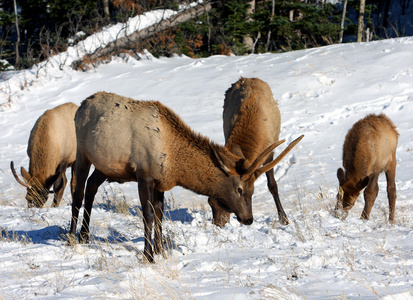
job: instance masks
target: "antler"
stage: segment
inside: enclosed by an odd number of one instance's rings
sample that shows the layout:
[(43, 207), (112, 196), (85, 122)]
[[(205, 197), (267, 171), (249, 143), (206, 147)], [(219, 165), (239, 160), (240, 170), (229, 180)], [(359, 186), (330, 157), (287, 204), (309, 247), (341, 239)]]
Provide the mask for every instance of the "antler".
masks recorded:
[(256, 178), (257, 178), (263, 173), (267, 172), (280, 162), (292, 149), (294, 147), (299, 143), (304, 136), (305, 135), (301, 135), (300, 137), (296, 139), (288, 145), (286, 149), (280, 154), (278, 155), (276, 159), (260, 168), (255, 171)]
[(14, 162), (12, 161), (11, 160), (10, 167), (12, 172), (17, 182), (24, 186), (25, 187), (30, 189), (33, 187), (29, 185), (21, 180), (18, 176), (15, 170), (14, 166)]
[(262, 165), (265, 159), (274, 149), (286, 141), (283, 139), (273, 144), (263, 151), (255, 160), (252, 164), (246, 171), (245, 173), (249, 175), (251, 175), (258, 167)]

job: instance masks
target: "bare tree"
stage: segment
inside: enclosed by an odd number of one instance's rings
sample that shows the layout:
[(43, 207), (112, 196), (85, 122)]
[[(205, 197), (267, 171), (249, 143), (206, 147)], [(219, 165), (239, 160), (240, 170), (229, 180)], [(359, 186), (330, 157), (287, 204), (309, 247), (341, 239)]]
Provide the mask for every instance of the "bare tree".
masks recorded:
[(17, 5), (16, 0), (13, 0), (15, 17), (15, 22), (16, 32), (17, 36), (15, 46), (15, 60), (16, 60), (15, 64), (18, 68), (19, 67), (20, 61), (19, 53), (20, 35), (18, 18), (17, 9)]
[(347, 6), (348, 0), (344, 0), (343, 3), (343, 8), (341, 22), (340, 26), (341, 28), (339, 36), (339, 43), (342, 43), (344, 31), (345, 15), (346, 17)]
[[(252, 17), (251, 19), (251, 15), (255, 10), (255, 0), (250, 0), (248, 1), (250, 4), (248, 8), (247, 7), (246, 17), (246, 21), (249, 22), (253, 21)], [(254, 46), (254, 41), (252, 37), (248, 35), (245, 35), (243, 38), (243, 43), (248, 50), (251, 51), (253, 50)]]
[[(271, 37), (271, 25), (269, 31), (268, 29), (267, 40), (266, 47), (266, 51), (268, 51), (270, 45)], [(275, 14), (275, 0), (272, 0), (272, 10), (271, 12), (270, 23), (272, 22)]]
[(362, 40), (364, 29), (364, 22), (365, 4), (365, 0), (360, 0), (360, 4), (358, 20), (357, 40), (357, 42), (362, 42)]
[(108, 19), (110, 18), (109, 4), (109, 0), (103, 0), (103, 7), (104, 13), (104, 17)]

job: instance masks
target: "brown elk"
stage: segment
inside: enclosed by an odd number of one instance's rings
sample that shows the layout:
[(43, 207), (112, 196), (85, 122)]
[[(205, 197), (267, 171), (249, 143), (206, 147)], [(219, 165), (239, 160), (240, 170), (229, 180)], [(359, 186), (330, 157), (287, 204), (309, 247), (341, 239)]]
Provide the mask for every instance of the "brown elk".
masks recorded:
[(398, 133), (394, 124), (386, 115), (382, 114), (378, 115), (371, 114), (355, 123), (346, 136), (343, 148), (343, 165), (345, 172), (341, 167), (337, 171), (337, 175), (339, 182), (340, 190), (337, 196), (337, 202), (335, 210), (338, 213), (343, 213), (343, 217), (347, 216), (348, 212), (354, 205), (360, 193), (364, 189), (364, 195), (365, 205), (361, 217), (363, 219), (369, 219), (370, 213), (379, 191), (378, 182), (379, 173), (385, 172), (387, 183), (387, 192), (389, 203), (389, 221), (394, 221), (396, 197), (395, 173), (396, 171), (396, 151), (398, 139)]
[[(72, 171), (71, 188), (73, 193), (75, 184), (74, 169), (74, 164), (76, 157), (76, 139), (74, 117), (78, 106), (72, 103), (66, 103), (46, 111), (39, 117), (31, 131), (28, 144), (27, 153), (30, 159), (28, 173), (24, 167), (21, 167), (21, 174), (24, 181), (20, 179), (15, 170), (13, 161), (11, 161), (10, 167), (16, 181), (27, 188), (26, 198), (29, 207), (42, 207), (47, 201), (49, 193), (54, 193), (52, 207), (58, 207), (61, 201), (65, 187), (67, 183), (66, 169), (72, 165)], [(53, 184), (53, 191), (48, 191)]]
[[(223, 147), (194, 132), (170, 109), (156, 101), (138, 101), (111, 93), (99, 92), (83, 101), (75, 116), (76, 133), (78, 143), (76, 161), (76, 170), (77, 182), (73, 197), (72, 216), (69, 241), (75, 236), (80, 207), (84, 197), (85, 203), (82, 226), (79, 237), (80, 242), (87, 243), (89, 238), (89, 223), (94, 198), (99, 186), (106, 180), (120, 182), (137, 181), (144, 220), (144, 233), (145, 239), (144, 256), (149, 262), (153, 262), (153, 254), (163, 253), (162, 232), (162, 222), (164, 202), (164, 192), (178, 185), (202, 195), (212, 196), (228, 211), (235, 213), (240, 223), (250, 225), (253, 221), (250, 190), (248, 180), (254, 180), (261, 174), (272, 168), (278, 159), (260, 167), (271, 151), (284, 141), (270, 144), (247, 169), (243, 164), (244, 159)], [(93, 163), (95, 170), (87, 180), (90, 167)], [(154, 248), (151, 243), (154, 222)]]
[[(225, 95), (223, 115), (224, 125), (224, 134), (226, 142), (225, 146), (226, 148), (244, 159), (244, 167), (250, 166), (263, 151), (270, 145), (278, 141), (280, 132), (281, 122), (281, 117), (277, 102), (273, 99), (273, 95), (271, 90), (267, 83), (257, 78), (241, 78), (227, 90)], [(274, 199), (277, 209), (280, 222), (285, 226), (289, 223), (287, 216), (283, 208), (279, 197), (277, 184), (274, 175), (273, 168), (266, 170), (267, 185)], [(213, 215), (213, 223), (222, 228), (229, 220), (230, 214), (225, 208), (220, 206), (216, 198), (210, 197), (208, 201), (212, 209)], [(246, 179), (248, 186), (248, 192), (252, 195), (254, 191), (254, 184), (255, 178)], [(273, 160), (273, 153), (269, 153), (262, 163), (267, 164)], [(279, 156), (282, 158), (288, 151)], [(303, 136), (296, 140), (300, 141)]]

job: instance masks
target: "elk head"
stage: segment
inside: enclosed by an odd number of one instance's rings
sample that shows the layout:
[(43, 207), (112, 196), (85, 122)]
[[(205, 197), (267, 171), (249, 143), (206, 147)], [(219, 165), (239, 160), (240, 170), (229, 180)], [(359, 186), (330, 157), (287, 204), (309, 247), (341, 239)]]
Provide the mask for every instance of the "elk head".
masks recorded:
[(241, 151), (240, 147), (234, 147), (232, 154), (235, 158), (218, 151), (214, 151), (221, 168), (231, 180), (220, 186), (218, 193), (209, 199), (209, 203), (214, 206), (227, 213), (235, 213), (239, 222), (245, 225), (249, 225), (253, 223), (252, 204), (252, 196), (254, 192), (254, 183), (259, 176), (270, 170), (282, 160), (287, 154), (305, 135), (301, 136), (289, 144), (285, 150), (272, 161), (264, 165), (262, 165), (274, 149), (286, 140), (281, 140), (271, 145), (260, 154), (251, 165), (247, 166), (246, 161)]
[(49, 193), (53, 193), (53, 191), (49, 191), (48, 187), (50, 187), (53, 183), (57, 179), (58, 175), (55, 175), (47, 179), (45, 184), (40, 183), (40, 182), (36, 177), (32, 176), (28, 173), (24, 167), (21, 167), (21, 174), (24, 179), (24, 182), (20, 179), (15, 170), (13, 161), (11, 161), (10, 166), (12, 172), (17, 182), (23, 186), (27, 188), (26, 200), (28, 201), (28, 208), (35, 207), (42, 207), (47, 201)]
[(337, 202), (335, 210), (337, 214), (340, 210), (343, 214), (343, 218), (347, 217), (348, 212), (354, 205), (358, 197), (361, 192), (368, 184), (370, 180), (368, 176), (356, 182), (351, 178), (347, 178), (347, 176), (342, 168), (337, 169), (337, 177), (339, 181), (339, 191), (336, 196)]

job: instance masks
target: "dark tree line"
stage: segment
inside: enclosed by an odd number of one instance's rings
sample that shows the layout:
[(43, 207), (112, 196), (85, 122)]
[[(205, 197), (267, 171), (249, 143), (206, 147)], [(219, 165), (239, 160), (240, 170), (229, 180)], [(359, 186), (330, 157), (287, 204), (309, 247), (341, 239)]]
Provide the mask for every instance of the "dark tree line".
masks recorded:
[[(356, 41), (358, 28), (362, 33), (361, 41), (390, 37), (387, 29), (393, 20), (389, 20), (389, 9), (393, 1), (397, 1), (405, 8), (409, 6), (409, 0), (344, 0), (335, 5), (323, 0), (211, 0), (211, 9), (183, 23), (169, 27), (134, 43), (128, 43), (127, 49), (116, 49), (116, 51), (128, 51), (137, 52), (147, 48), (155, 55), (166, 56), (174, 53), (183, 54), (193, 57), (208, 56), (214, 54), (238, 54), (289, 51), (337, 43), (343, 41)], [(55, 54), (63, 51), (70, 45), (110, 24), (124, 22), (129, 18), (150, 10), (160, 8), (178, 9), (178, 4), (192, 2), (187, 0), (60, 0), (0, 0), (0, 70), (4, 68), (5, 60), (16, 68), (26, 68)], [(364, 8), (362, 24), (357, 28), (358, 12)]]

